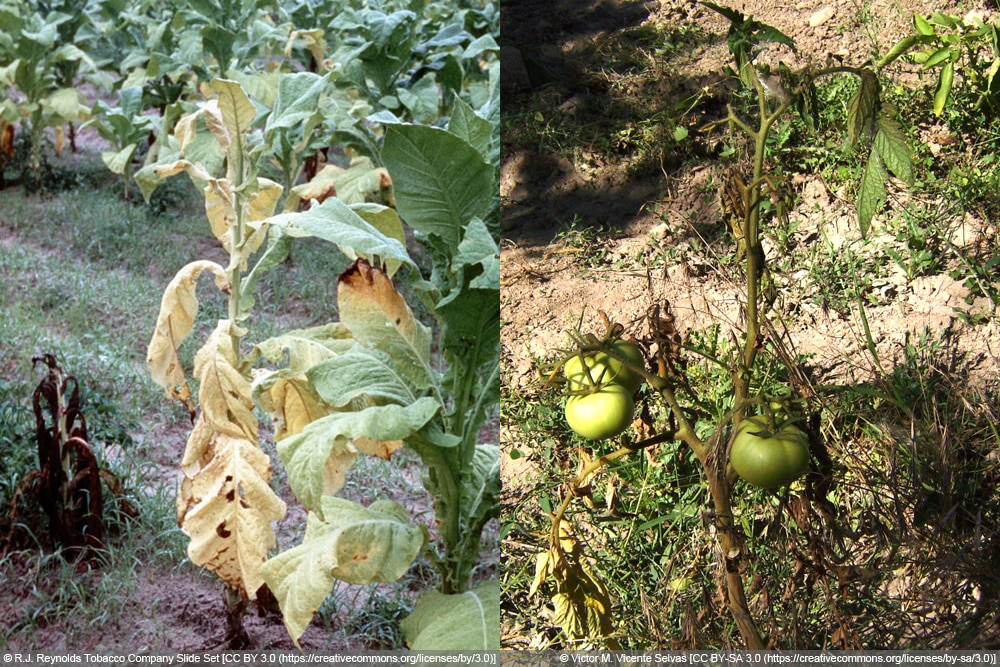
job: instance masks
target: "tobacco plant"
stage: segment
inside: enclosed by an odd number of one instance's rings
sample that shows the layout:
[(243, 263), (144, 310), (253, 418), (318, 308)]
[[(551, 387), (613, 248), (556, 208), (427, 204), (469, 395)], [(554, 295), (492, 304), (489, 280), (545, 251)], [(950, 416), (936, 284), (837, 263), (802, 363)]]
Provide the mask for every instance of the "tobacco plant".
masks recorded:
[[(495, 414), (499, 393), (499, 257), (494, 220), (495, 167), (491, 165), (499, 94), (479, 113), (454, 115), (448, 130), (404, 124), (387, 126), (381, 156), (390, 175), (398, 210), (375, 202), (346, 203), (338, 197), (312, 201), (308, 210), (274, 214), (283, 187), (257, 174), (260, 158), (272, 150), (254, 124), (259, 112), (237, 82), (217, 79), (210, 84), (215, 97), (178, 121), (171, 144), (178, 154), (153, 168), (158, 179), (186, 171), (204, 191), (209, 224), (230, 258), (227, 266), (200, 259), (181, 269), (166, 289), (147, 359), (153, 378), (189, 409), (194, 424), (181, 465), (184, 477), (178, 499), (179, 523), (191, 539), (188, 551), (191, 561), (214, 571), (228, 585), (231, 640), (241, 641), (240, 616), (247, 600), (255, 599), (265, 584), (280, 604), (287, 629), (296, 643), (337, 579), (358, 584), (396, 580), (421, 553), (441, 572), (441, 585), (423, 595), (402, 629), (412, 648), (486, 648), (498, 646), (499, 588), (494, 580), (473, 587), (470, 574), (478, 562), (482, 527), (498, 512), (499, 448), (479, 441), (482, 425)], [(310, 237), (328, 241), (354, 261), (338, 280), (336, 321), (249, 344), (257, 282), (286, 258), (292, 240)], [(418, 452), (426, 467), (425, 485), (434, 498), (437, 520), (434, 526), (416, 525), (401, 504), (383, 498), (366, 507), (336, 496), (358, 455), (387, 457), (404, 445)], [(273, 436), (293, 492), (308, 512), (303, 543), (269, 558), (276, 541), (271, 523), (284, 517), (286, 504), (271, 488), (272, 461), (261, 447), (255, 406), (272, 416)], [(227, 313), (195, 356), (193, 374), (199, 385), (196, 401), (177, 352), (197, 317), (196, 280), (207, 272), (227, 302)], [(407, 253), (401, 217), (421, 236), (435, 263), (427, 280)], [(434, 319), (434, 327), (422, 323), (392, 283), (402, 278), (411, 282)], [(282, 101), (261, 122), (267, 127), (290, 126), (309, 110)]]
[(62, 26), (74, 23), (75, 17), (58, 12), (45, 15), (30, 12), (23, 14), (17, 6), (3, 5), (0, 9), (0, 30), (5, 35), (0, 41), (0, 86), (12, 87), (21, 93), (22, 98), (8, 97), (3, 100), (3, 110), (0, 115), (9, 121), (16, 118), (26, 129), (31, 151), (29, 166), (36, 190), (41, 188), (43, 159), (42, 150), (45, 129), (51, 127), (56, 128), (56, 151), (61, 151), (63, 138), (62, 126), (76, 121), (86, 112), (80, 92), (65, 82), (66, 72), (92, 71), (96, 66), (90, 56), (71, 42), (60, 42), (60, 30)]
[[(27, 496), (36, 500), (49, 520), (49, 531), (54, 544), (72, 554), (90, 555), (104, 545), (105, 533), (104, 513), (105, 486), (116, 496), (120, 496), (123, 490), (121, 483), (111, 471), (101, 467), (89, 442), (86, 423), (81, 407), (79, 384), (74, 376), (65, 374), (52, 354), (32, 358), (33, 365), (43, 364), (47, 371), (32, 394), (32, 405), (35, 421), (35, 438), (37, 445), (38, 468), (23, 477), (12, 495), (9, 525), (16, 526), (19, 502)], [(123, 499), (119, 507), (127, 513), (134, 514), (134, 509)], [(7, 548), (14, 542), (8, 535)]]

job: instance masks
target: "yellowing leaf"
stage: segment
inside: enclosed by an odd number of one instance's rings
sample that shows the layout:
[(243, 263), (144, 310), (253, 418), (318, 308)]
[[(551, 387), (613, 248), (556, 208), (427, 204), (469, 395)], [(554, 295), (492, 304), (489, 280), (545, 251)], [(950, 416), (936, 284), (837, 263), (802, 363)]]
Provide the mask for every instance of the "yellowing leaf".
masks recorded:
[(286, 467), (291, 487), (299, 501), (308, 509), (323, 514), (322, 497), (334, 493), (343, 485), (345, 472), (359, 453), (350, 441), (363, 437), (382, 442), (405, 439), (426, 425), (440, 410), (440, 404), (432, 397), (424, 397), (405, 407), (396, 405), (373, 406), (357, 412), (335, 412), (311, 423), (298, 434), (284, 439), (278, 443), (278, 452)]
[(193, 414), (194, 408), (190, 396), (190, 391), (176, 349), (190, 332), (199, 306), (195, 293), (197, 280), (201, 273), (207, 270), (214, 274), (216, 284), (221, 292), (228, 293), (230, 289), (227, 277), (223, 268), (211, 261), (201, 260), (189, 264), (182, 268), (168, 285), (163, 295), (154, 333), (148, 348), (147, 361), (153, 381), (165, 388), (167, 395), (183, 402)]
[(187, 477), (192, 477), (208, 464), (214, 454), (212, 447), (215, 433), (210, 424), (200, 415), (196, 420), (187, 441), (185, 452), (180, 465), (182, 471)]
[(321, 604), (331, 591), (335, 579), (357, 584), (394, 581), (404, 574), (418, 554), (424, 543), (424, 532), (412, 523), (405, 509), (391, 500), (378, 500), (366, 508), (343, 499), (327, 497), (323, 499), (323, 521), (317, 513), (309, 512), (303, 543), (267, 561), (262, 570), (263, 577), (280, 604), (288, 632), (296, 644)]
[(392, 359), (395, 368), (415, 386), (422, 389), (431, 386), (432, 376), (429, 362), (431, 337), (430, 330), (416, 319), (405, 300), (400, 296), (385, 273), (359, 258), (340, 277), (338, 285), (338, 304), (342, 322), (360, 342), (387, 353)]
[(354, 438), (353, 444), (358, 451), (366, 455), (380, 458), (386, 460), (390, 459), (391, 455), (403, 446), (403, 440), (381, 441), (376, 440), (366, 437)]
[(203, 190), (205, 201), (206, 215), (213, 233), (220, 242), (227, 252), (231, 251), (231, 229), (235, 220), (234, 199), (231, 185), (227, 179), (217, 179), (211, 178)]
[(181, 488), (179, 525), (191, 538), (187, 553), (194, 564), (213, 570), (220, 578), (231, 586), (243, 589), (252, 600), (263, 583), (260, 570), (269, 550), (277, 543), (270, 523), (284, 517), (286, 505), (269, 487), (271, 469), (268, 457), (253, 442), (216, 433), (213, 439), (214, 454), (208, 465), (192, 478), (186, 478)]
[(301, 379), (287, 379), (274, 372), (270, 378), (263, 380), (260, 389), (255, 389), (255, 398), (258, 405), (272, 416), (275, 441), (281, 441), (286, 437), (298, 434), (310, 423), (329, 414), (329, 409), (323, 405), (308, 381)]
[(199, 401), (203, 416), (215, 431), (237, 438), (243, 438), (255, 443), (257, 439), (257, 420), (253, 412), (251, 385), (235, 367), (236, 356), (231, 337), (231, 323), (227, 320), (220, 320), (215, 330), (206, 343), (195, 355), (194, 374), (200, 380)]
[(218, 100), (210, 100), (205, 106), (202, 111), (205, 119), (206, 125), (216, 139), (222, 149), (227, 151), (233, 141), (225, 124)]

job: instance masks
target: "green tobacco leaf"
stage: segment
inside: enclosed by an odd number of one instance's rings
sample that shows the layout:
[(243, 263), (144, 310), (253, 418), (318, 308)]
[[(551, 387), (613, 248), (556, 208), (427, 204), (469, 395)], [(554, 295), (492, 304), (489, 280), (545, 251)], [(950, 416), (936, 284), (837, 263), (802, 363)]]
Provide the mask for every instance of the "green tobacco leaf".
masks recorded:
[(278, 128), (290, 128), (301, 124), (314, 115), (318, 113), (320, 98), (326, 86), (328, 77), (309, 72), (301, 72), (281, 75), (278, 85), (278, 94), (273, 108), (265, 126), (265, 133)]
[[(303, 212), (281, 214), (266, 220), (267, 224), (282, 227), (287, 234), (293, 238), (316, 237), (333, 243), (350, 257), (360, 256), (370, 260), (376, 257), (386, 260), (391, 260), (416, 268), (405, 247), (399, 240), (389, 237), (367, 221), (352, 208), (336, 198), (329, 198), (321, 204)], [(365, 212), (368, 216), (370, 208), (366, 207)]]
[(948, 60), (942, 67), (937, 87), (933, 101), (933, 106), (935, 115), (940, 116), (943, 112), (952, 88), (954, 76), (954, 61)]
[(872, 150), (869, 155), (858, 196), (857, 207), (860, 229), (862, 236), (866, 235), (874, 215), (884, 204), (887, 198), (886, 182), (889, 177), (877, 150)]
[[(462, 494), (463, 517), (467, 525), (480, 527), (499, 513), (499, 498), (501, 489), (500, 470), (500, 450), (497, 445), (481, 444), (476, 446), (468, 477), (463, 481)], [(479, 535), (478, 531), (473, 534)]]
[(401, 624), (405, 639), (410, 649), (415, 651), (426, 650), (475, 651), (500, 650), (500, 589), (498, 580), (491, 580), (481, 584), (474, 589), (461, 594), (447, 595), (432, 590), (421, 595), (414, 610)]
[(453, 261), (453, 270), (458, 270), (465, 265), (481, 265), (482, 273), (472, 281), (471, 286), (475, 288), (500, 290), (500, 258), (498, 245), (482, 220), (475, 218), (470, 222), (464, 238), (458, 247), (458, 251)]
[(440, 237), (449, 249), (454, 249), (462, 239), (464, 227), (472, 218), (486, 216), (494, 193), (493, 169), (476, 148), (463, 139), (442, 129), (415, 125), (395, 124), (387, 127), (382, 153), (382, 159), (392, 177), (397, 206), (401, 216), (411, 227), (423, 233)]
[[(302, 544), (278, 555), (265, 563), (261, 571), (264, 579), (280, 604), (286, 627), (296, 645), (315, 613), (332, 590), (336, 578), (356, 585), (395, 581), (407, 571), (425, 542), (425, 533), (412, 523), (405, 509), (393, 501), (379, 499), (366, 508), (343, 499), (323, 498), (323, 518), (312, 512), (308, 515), (305, 535)], [(498, 603), (494, 615), (499, 620)]]
[(106, 151), (101, 154), (102, 159), (112, 173), (122, 175), (127, 167), (131, 164), (132, 158), (137, 148), (137, 144), (129, 144), (119, 151)]
[(436, 384), (436, 376), (430, 365), (431, 330), (415, 318), (408, 304), (396, 290), (385, 272), (370, 265), (363, 260), (357, 260), (340, 277), (338, 283), (338, 306), (342, 322), (361, 343), (388, 354), (396, 370), (418, 389), (426, 389)]
[(860, 138), (868, 135), (879, 108), (879, 91), (878, 81), (874, 73), (866, 70), (861, 73), (861, 84), (858, 90), (851, 99), (848, 106), (848, 145), (852, 148), (856, 146)]
[(357, 456), (357, 450), (349, 441), (359, 438), (366, 438), (379, 442), (403, 440), (419, 430), (437, 414), (441, 407), (434, 398), (424, 397), (407, 406), (391, 405), (370, 407), (356, 412), (337, 412), (311, 423), (298, 434), (284, 439), (278, 445), (278, 452), (286, 467), (292, 490), (304, 507), (323, 516), (322, 497), (334, 494), (344, 484), (344, 475)]
[(448, 125), (448, 131), (464, 140), (474, 147), (485, 159), (489, 160), (493, 125), (489, 120), (479, 116), (463, 99), (457, 98)]
[(874, 141), (875, 148), (886, 167), (898, 178), (911, 186), (914, 181), (914, 175), (910, 149), (904, 131), (896, 121), (887, 115), (881, 115), (877, 121), (878, 129)]
[(408, 405), (417, 399), (403, 377), (395, 370), (388, 355), (360, 346), (355, 346), (347, 353), (333, 357), (310, 368), (307, 374), (310, 381), (324, 402), (334, 407), (345, 407), (358, 397), (368, 397), (401, 405)]

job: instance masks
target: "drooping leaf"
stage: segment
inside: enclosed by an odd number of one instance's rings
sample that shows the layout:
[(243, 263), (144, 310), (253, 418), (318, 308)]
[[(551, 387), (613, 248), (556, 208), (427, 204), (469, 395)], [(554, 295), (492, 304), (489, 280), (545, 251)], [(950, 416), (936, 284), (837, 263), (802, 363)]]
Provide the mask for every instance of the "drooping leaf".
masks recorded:
[(416, 268), (400, 240), (389, 237), (364, 219), (348, 205), (336, 198), (330, 198), (302, 213), (287, 213), (268, 218), (268, 224), (282, 227), (288, 235), (294, 238), (315, 237), (328, 241), (336, 245), (349, 257), (364, 257), (373, 261), (374, 256), (386, 260), (392, 260)]
[(869, 155), (858, 194), (857, 206), (859, 225), (862, 236), (866, 235), (874, 215), (884, 204), (887, 198), (886, 182), (889, 177), (877, 150), (872, 150)]
[(939, 117), (943, 112), (952, 88), (954, 76), (954, 61), (949, 60), (943, 64), (937, 86), (933, 101), (934, 114)]
[(474, 217), (485, 217), (493, 195), (493, 169), (476, 148), (463, 139), (442, 129), (426, 126), (395, 124), (387, 126), (382, 153), (382, 159), (392, 177), (397, 206), (403, 220), (417, 231), (441, 238), (449, 249), (456, 247), (461, 240), (464, 226)]
[(442, 407), (434, 398), (424, 397), (407, 406), (394, 405), (374, 406), (355, 412), (335, 412), (311, 423), (296, 435), (287, 437), (278, 444), (278, 453), (285, 465), (293, 492), (305, 508), (323, 514), (322, 498), (333, 494), (343, 486), (346, 472), (356, 459), (358, 451), (350, 442), (361, 437), (380, 442), (404, 440), (429, 422)]
[(296, 435), (311, 423), (329, 414), (330, 410), (320, 399), (310, 383), (303, 379), (292, 377), (285, 377), (286, 372), (278, 371), (264, 373), (253, 384), (254, 402), (272, 417), (274, 440), (278, 442), (289, 436)]
[(253, 404), (250, 384), (235, 367), (237, 361), (231, 334), (231, 321), (221, 319), (216, 328), (205, 344), (195, 355), (194, 374), (199, 380), (199, 402), (203, 417), (215, 431), (236, 438), (242, 438), (254, 443), (257, 439), (257, 420), (253, 413)]
[(253, 600), (263, 581), (260, 571), (269, 551), (277, 543), (270, 523), (284, 517), (286, 505), (269, 487), (271, 470), (268, 457), (252, 442), (214, 432), (207, 448), (211, 455), (208, 463), (191, 477), (184, 477), (179, 496), (179, 525), (191, 538), (187, 553), (193, 563), (212, 570), (229, 585), (243, 590)]
[(288, 632), (296, 644), (325, 598), (331, 593), (335, 579), (357, 584), (394, 581), (405, 573), (423, 546), (425, 539), (423, 531), (412, 523), (404, 508), (389, 500), (376, 501), (366, 508), (343, 499), (327, 497), (323, 499), (322, 517), (312, 512), (308, 515), (306, 531), (302, 544), (272, 558), (263, 567), (263, 577), (279, 602)]
[(405, 639), (410, 649), (416, 651), (495, 651), (500, 649), (500, 589), (498, 580), (490, 580), (465, 593), (448, 595), (431, 590), (421, 595), (414, 610), (401, 624)]
[(896, 120), (883, 112), (877, 122), (878, 129), (875, 136), (874, 143), (875, 148), (885, 165), (895, 176), (909, 185), (914, 183), (914, 175), (910, 149), (904, 131)]
[(220, 291), (227, 293), (230, 289), (228, 279), (223, 268), (211, 261), (202, 260), (188, 264), (180, 270), (164, 291), (154, 333), (149, 345), (146, 360), (153, 381), (165, 388), (167, 395), (183, 402), (193, 414), (194, 409), (184, 372), (177, 354), (178, 347), (191, 331), (199, 306), (195, 291), (197, 278), (206, 270), (211, 272)]
[(357, 340), (370, 347), (379, 349), (388, 354), (398, 372), (419, 389), (426, 389), (434, 383), (434, 374), (430, 365), (431, 330), (415, 318), (409, 306), (394, 288), (391, 281), (384, 272), (358, 259), (338, 279), (338, 305), (342, 322)]
[(137, 144), (129, 144), (118, 151), (106, 151), (101, 154), (102, 160), (112, 173), (120, 175), (124, 174), (126, 169), (130, 166), (133, 157), (137, 148)]
[(864, 70), (861, 75), (861, 82), (859, 88), (849, 102), (848, 109), (848, 145), (852, 148), (856, 146), (860, 138), (868, 136), (879, 109), (879, 89), (878, 80), (872, 71)]

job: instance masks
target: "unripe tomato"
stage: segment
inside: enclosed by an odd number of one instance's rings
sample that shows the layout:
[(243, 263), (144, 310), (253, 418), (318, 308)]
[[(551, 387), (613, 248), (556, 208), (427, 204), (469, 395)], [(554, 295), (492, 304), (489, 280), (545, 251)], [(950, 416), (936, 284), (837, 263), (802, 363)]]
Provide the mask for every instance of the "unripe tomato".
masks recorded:
[(590, 394), (569, 397), (565, 407), (566, 420), (571, 428), (581, 436), (594, 440), (602, 440), (616, 436), (625, 431), (632, 421), (634, 412), (634, 404), (631, 391), (613, 382)]
[(766, 437), (757, 433), (772, 431), (767, 418), (763, 416), (751, 416), (741, 421), (734, 438), (730, 454), (730, 462), (737, 473), (745, 480), (759, 487), (771, 489), (789, 484), (807, 471), (809, 466), (808, 436), (794, 424), (785, 424)]
[[(586, 362), (593, 380), (598, 386), (613, 382), (623, 386), (633, 393), (640, 387), (644, 379), (640, 374), (636, 373), (619, 361), (602, 352), (586, 356)], [(576, 390), (592, 385), (578, 355), (571, 358), (564, 364), (563, 371), (565, 376), (569, 381), (569, 388)], [(627, 358), (638, 366), (645, 366), (645, 361), (642, 351), (634, 344), (619, 340), (612, 343), (615, 350)]]

